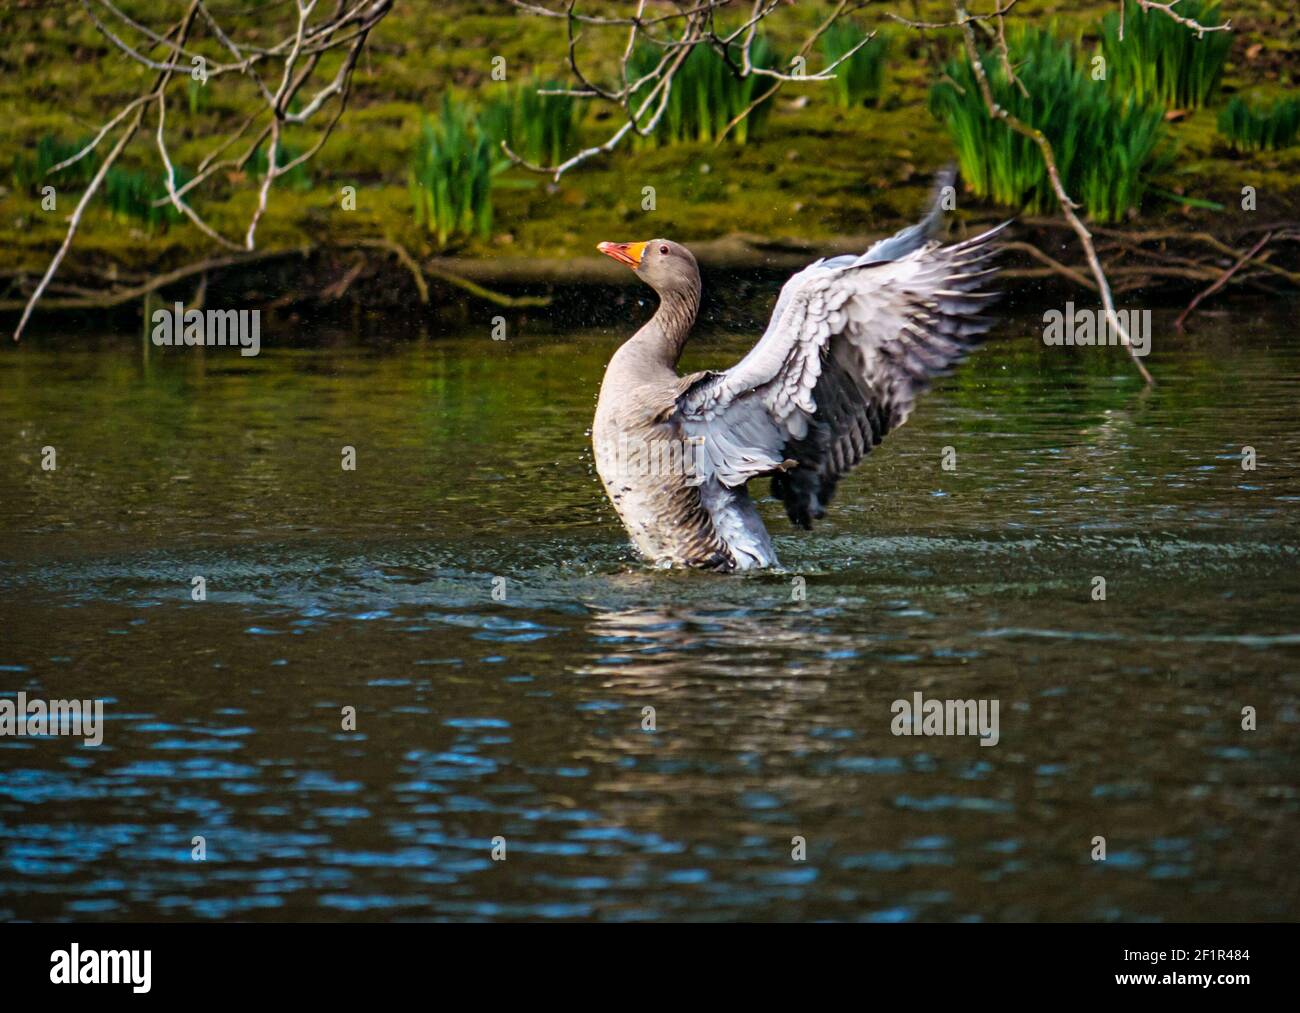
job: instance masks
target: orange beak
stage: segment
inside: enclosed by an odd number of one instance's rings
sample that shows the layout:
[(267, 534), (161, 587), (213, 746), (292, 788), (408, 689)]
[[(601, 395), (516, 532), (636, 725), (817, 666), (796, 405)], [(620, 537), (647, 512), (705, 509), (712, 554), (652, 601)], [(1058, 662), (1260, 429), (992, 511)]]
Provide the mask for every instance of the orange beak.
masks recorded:
[(621, 263), (626, 265), (635, 270), (639, 267), (647, 242), (631, 243), (617, 243), (603, 242), (598, 244), (597, 249), (602, 253)]

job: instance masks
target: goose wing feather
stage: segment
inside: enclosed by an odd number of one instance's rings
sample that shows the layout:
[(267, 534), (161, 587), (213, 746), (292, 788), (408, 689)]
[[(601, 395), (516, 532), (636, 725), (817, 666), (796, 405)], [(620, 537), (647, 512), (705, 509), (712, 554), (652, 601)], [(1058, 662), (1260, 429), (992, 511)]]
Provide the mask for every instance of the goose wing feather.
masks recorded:
[(993, 240), (1009, 222), (949, 247), (925, 238), (934, 221), (934, 211), (926, 220), (876, 244), (863, 254), (816, 261), (784, 285), (766, 332), (749, 353), (731, 369), (686, 377), (676, 401), (676, 414), (685, 436), (695, 443), (698, 481), (714, 479), (731, 488), (763, 474), (773, 475), (773, 494), (784, 501), (790, 520), (804, 528), (823, 513), (839, 479), (892, 430), (903, 424), (932, 380), (952, 368), (979, 343), (993, 321), (980, 313), (998, 296), (983, 289), (992, 275)]

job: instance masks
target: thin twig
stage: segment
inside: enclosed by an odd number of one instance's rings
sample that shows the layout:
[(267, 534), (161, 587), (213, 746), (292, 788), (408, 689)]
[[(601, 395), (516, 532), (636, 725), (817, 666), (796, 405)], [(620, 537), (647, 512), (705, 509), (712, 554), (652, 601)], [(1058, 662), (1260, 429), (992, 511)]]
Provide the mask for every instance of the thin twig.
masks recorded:
[(1181, 331), (1185, 321), (1202, 301), (1222, 288), (1236, 272), (1248, 262), (1274, 237), (1271, 232), (1265, 234), (1252, 248), (1223, 273), (1212, 285), (1196, 295), (1175, 321), (1175, 328)]
[[(51, 310), (70, 310), (111, 308), (137, 300), (148, 294), (191, 277), (213, 271), (236, 266), (243, 266), (298, 255), (305, 256), (312, 251), (310, 247), (292, 249), (259, 251), (214, 258), (207, 258), (156, 276), (143, 283), (128, 288), (92, 295), (77, 299), (47, 300), (43, 305)], [(17, 308), (23, 303), (4, 301), (0, 303), (0, 311), (9, 311)]]
[(1090, 233), (1076, 214), (1076, 205), (1065, 190), (1050, 142), (1042, 131), (1024, 122), (997, 104), (976, 46), (970, 18), (960, 0), (954, 0), (953, 7), (962, 32), (964, 47), (990, 117), (1001, 121), (1009, 128), (1031, 140), (1038, 146), (1059, 206), (1080, 240), (1102, 301), (1107, 320), (1129, 353), (1134, 365), (1148, 385), (1154, 385), (1154, 380), (1136, 353), (1129, 335), (1117, 316), (1109, 283), (1095, 250)]
[[(265, 215), (274, 181), (314, 157), (330, 137), (348, 104), (354, 70), (371, 31), (392, 9), (393, 0), (336, 0), (332, 13), (313, 21), (319, 0), (294, 0), (297, 16), (294, 31), (268, 47), (238, 42), (222, 28), (204, 0), (191, 0), (184, 18), (170, 30), (161, 34), (122, 11), (112, 0), (80, 0), (81, 6), (103, 37), (133, 63), (159, 72), (150, 88), (125, 102), (80, 150), (48, 171), (55, 173), (91, 155), (114, 130), (122, 131), (77, 204), (62, 243), (26, 305), (13, 337), (18, 341), (34, 309), (68, 253), (87, 207), (114, 163), (139, 130), (146, 108), (157, 102), (156, 148), (167, 191), (153, 206), (171, 205), (212, 241), (229, 249), (254, 250), (258, 225)], [(178, 187), (174, 160), (166, 138), (167, 88), (192, 69), (186, 61), (202, 67), (204, 83), (227, 74), (248, 75), (257, 87), (263, 105), (202, 159), (195, 177)], [(259, 185), (257, 202), (240, 244), (227, 238), (202, 219), (186, 196), (227, 167), (241, 172), (263, 144), (267, 144), (267, 170)], [(338, 105), (321, 133), (305, 152), (279, 165), (279, 142), (284, 124), (303, 124), (335, 99)], [(200, 18), (234, 61), (210, 61), (187, 46), (190, 28)], [(346, 55), (331, 77), (294, 112), (289, 107), (312, 78), (324, 53), (341, 49)], [(217, 160), (263, 116), (268, 120), (239, 158)], [(257, 67), (279, 65), (280, 82), (272, 92)], [(161, 46), (160, 59), (150, 53)]]
[(1153, 0), (1135, 0), (1139, 7), (1145, 11), (1157, 11), (1164, 14), (1176, 22), (1195, 31), (1200, 36), (1208, 32), (1227, 31), (1231, 30), (1231, 21), (1226, 21), (1222, 24), (1207, 26), (1192, 19), (1179, 14), (1172, 9), (1182, 0), (1173, 0), (1167, 3), (1160, 3)]

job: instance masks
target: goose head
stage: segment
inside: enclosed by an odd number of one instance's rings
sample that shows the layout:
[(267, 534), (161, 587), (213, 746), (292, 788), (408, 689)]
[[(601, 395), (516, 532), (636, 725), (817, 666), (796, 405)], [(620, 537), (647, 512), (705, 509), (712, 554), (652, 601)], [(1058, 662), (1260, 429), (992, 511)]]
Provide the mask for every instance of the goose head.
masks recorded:
[(656, 239), (648, 241), (631, 243), (602, 242), (596, 247), (600, 252), (631, 268), (640, 279), (658, 292), (661, 296), (691, 293), (698, 293), (700, 282), (698, 266), (694, 257), (686, 247), (667, 239)]

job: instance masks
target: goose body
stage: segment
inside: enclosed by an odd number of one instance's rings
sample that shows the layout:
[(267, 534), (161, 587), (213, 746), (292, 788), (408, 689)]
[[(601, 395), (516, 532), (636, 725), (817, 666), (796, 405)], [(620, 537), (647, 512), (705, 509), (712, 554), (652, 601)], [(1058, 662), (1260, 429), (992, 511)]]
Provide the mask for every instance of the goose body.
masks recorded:
[(680, 565), (726, 570), (775, 565), (777, 561), (768, 533), (744, 485), (732, 488), (717, 482), (698, 482), (701, 444), (693, 441), (677, 412), (677, 401), (697, 376), (682, 377), (651, 355), (648, 346), (658, 340), (651, 322), (616, 352), (605, 373), (592, 432), (596, 468), (610, 500), (639, 552), (657, 565)]
[(701, 284), (695, 259), (685, 247), (668, 240), (598, 246), (601, 251), (630, 267), (661, 296), (658, 311), (612, 357), (604, 376), (592, 431), (595, 465), (606, 492), (638, 551), (653, 564), (731, 571), (778, 565), (771, 540), (747, 488), (750, 479), (767, 477), (794, 524), (806, 528), (823, 515), (839, 479), (906, 418), (931, 379), (954, 366), (980, 341), (992, 322), (978, 313), (996, 295), (979, 290), (991, 274), (989, 241), (1004, 225), (949, 247), (927, 238), (941, 214), (937, 203), (926, 219), (871, 247), (865, 254), (818, 260), (785, 284), (766, 332), (749, 353), (730, 370), (679, 375), (676, 366), (696, 316)]

